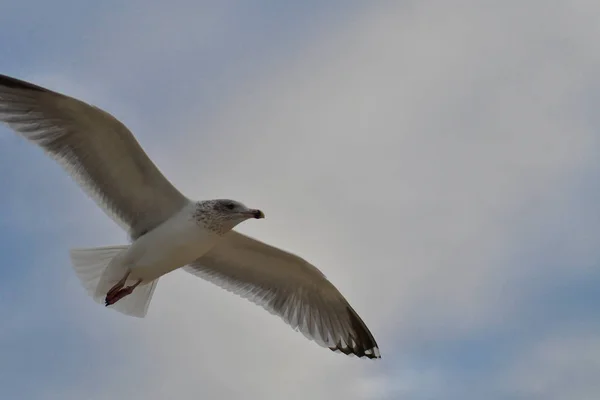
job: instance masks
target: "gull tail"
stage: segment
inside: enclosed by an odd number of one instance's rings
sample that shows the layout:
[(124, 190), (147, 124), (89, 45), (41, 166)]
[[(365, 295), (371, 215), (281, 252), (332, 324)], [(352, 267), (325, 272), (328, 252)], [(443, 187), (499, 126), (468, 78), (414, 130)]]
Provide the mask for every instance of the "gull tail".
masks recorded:
[[(70, 250), (71, 261), (76, 274), (86, 291), (96, 302), (104, 305), (106, 293), (120, 280), (128, 273), (127, 268), (118, 262), (111, 262), (116, 256), (130, 246), (117, 246), (77, 249)], [(121, 299), (108, 307), (126, 315), (142, 318), (145, 316), (157, 283), (158, 279), (148, 283), (143, 283), (136, 287), (131, 294)], [(129, 280), (125, 283), (128, 286), (136, 283)]]

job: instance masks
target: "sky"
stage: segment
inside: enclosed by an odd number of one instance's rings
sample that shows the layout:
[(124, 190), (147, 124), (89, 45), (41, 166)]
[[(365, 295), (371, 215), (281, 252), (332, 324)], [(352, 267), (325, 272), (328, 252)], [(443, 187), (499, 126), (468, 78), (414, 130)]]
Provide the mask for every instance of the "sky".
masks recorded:
[(24, 79), (99, 106), (126, 123), (161, 170), (183, 192), (191, 198), (233, 198), (263, 210), (268, 218), (240, 225), (238, 230), (311, 260), (339, 288), (369, 327), (380, 345), (382, 360), (350, 358), (317, 346), (259, 307), (180, 270), (161, 278), (145, 319), (128, 318), (98, 305), (88, 298), (71, 269), (67, 249), (126, 243), (126, 236), (51, 159), (4, 127), (0, 129), (0, 255), (0, 398), (58, 400), (243, 398), (248, 399), (596, 399), (600, 394), (600, 266), (600, 212), (599, 121), (594, 109), (600, 98), (600, 27), (597, 23), (600, 3), (589, 1), (324, 1), (289, 2), (110, 0), (103, 2), (0, 0), (0, 73)]

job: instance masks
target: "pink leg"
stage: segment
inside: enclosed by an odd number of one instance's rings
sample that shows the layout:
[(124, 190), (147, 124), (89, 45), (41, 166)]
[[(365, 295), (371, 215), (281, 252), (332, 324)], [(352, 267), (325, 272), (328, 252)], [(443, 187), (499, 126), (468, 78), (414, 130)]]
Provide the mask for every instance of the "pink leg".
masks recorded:
[[(132, 293), (133, 291), (142, 281), (138, 280), (133, 286), (123, 287), (124, 283), (117, 287), (119, 283), (108, 292), (105, 301), (105, 306), (111, 305), (115, 303), (121, 299)], [(126, 280), (127, 276), (124, 279)]]
[(113, 295), (117, 292), (124, 287), (125, 284), (130, 273), (128, 272), (125, 276), (114, 285), (107, 293), (107, 297), (109, 297)]

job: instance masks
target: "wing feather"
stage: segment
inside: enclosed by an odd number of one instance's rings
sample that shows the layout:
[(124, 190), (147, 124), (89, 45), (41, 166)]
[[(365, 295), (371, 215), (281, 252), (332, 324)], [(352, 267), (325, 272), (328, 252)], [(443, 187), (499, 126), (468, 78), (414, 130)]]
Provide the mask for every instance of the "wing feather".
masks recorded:
[(97, 204), (135, 239), (160, 224), (187, 204), (189, 200), (178, 191), (163, 175), (147, 155), (127, 127), (105, 111), (73, 98), (18, 79), (0, 75), (0, 120), (28, 140), (39, 146), (62, 166)]
[(379, 348), (373, 336), (363, 321), (338, 290), (318, 269), (301, 258), (231, 230), (217, 246), (195, 262), (182, 268), (187, 271), (251, 301), (280, 317), (294, 329), (300, 330), (306, 337), (325, 347), (347, 354), (353, 354), (360, 357), (380, 358)]

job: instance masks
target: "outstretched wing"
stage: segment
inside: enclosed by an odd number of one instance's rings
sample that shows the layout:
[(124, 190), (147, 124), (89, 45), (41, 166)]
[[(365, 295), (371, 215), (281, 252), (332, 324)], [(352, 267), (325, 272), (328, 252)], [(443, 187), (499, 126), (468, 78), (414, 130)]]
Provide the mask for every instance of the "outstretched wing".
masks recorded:
[(75, 99), (11, 77), (0, 75), (0, 120), (27, 139), (39, 146), (59, 163), (101, 207), (135, 239), (158, 225), (182, 208), (189, 200), (184, 196), (169, 182), (148, 157), (129, 130), (120, 122), (105, 111)]
[(280, 317), (293, 328), (301, 331), (306, 337), (331, 350), (371, 358), (380, 358), (380, 353), (375, 339), (363, 321), (335, 287), (318, 269), (301, 258), (231, 230), (217, 246), (192, 264), (184, 267), (186, 271), (216, 284), (227, 290), (248, 299)]

